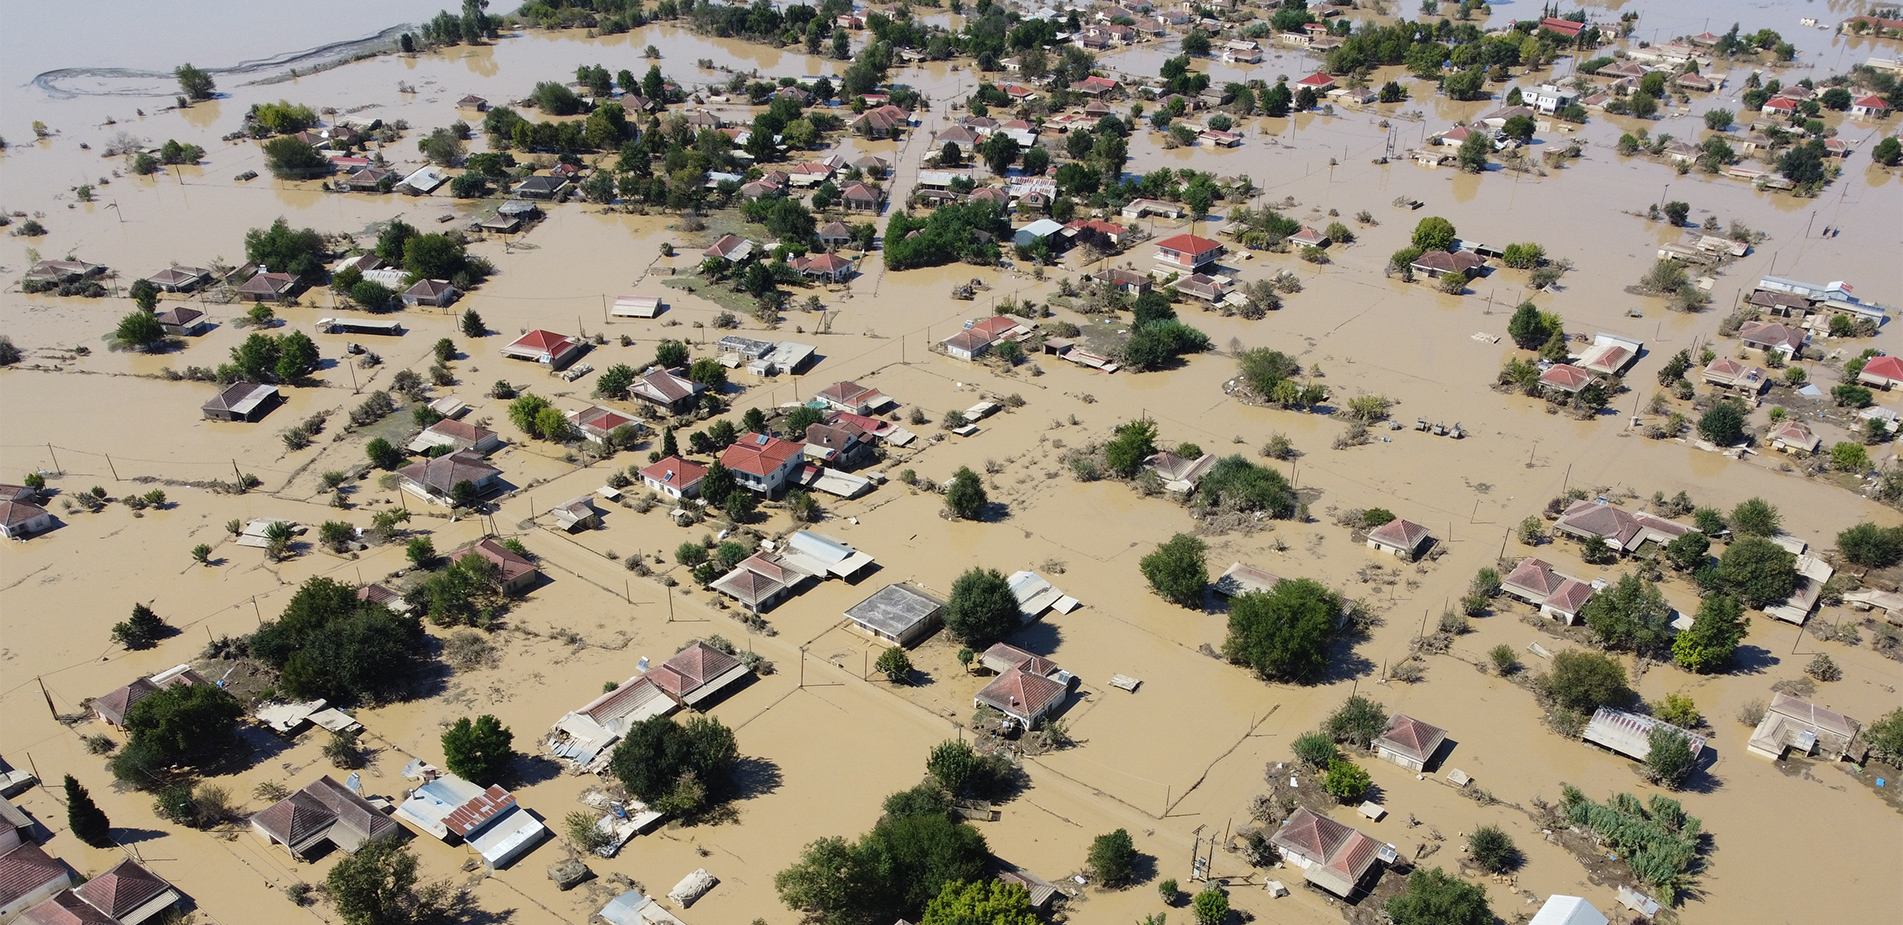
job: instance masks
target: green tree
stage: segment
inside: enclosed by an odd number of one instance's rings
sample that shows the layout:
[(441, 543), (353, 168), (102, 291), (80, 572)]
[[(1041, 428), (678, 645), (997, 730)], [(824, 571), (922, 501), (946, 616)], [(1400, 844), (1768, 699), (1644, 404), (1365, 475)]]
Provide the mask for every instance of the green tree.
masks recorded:
[(385, 837), (363, 844), (353, 853), (345, 855), (333, 866), (325, 881), (326, 892), (345, 925), (404, 925), (436, 921), (443, 911), (435, 894), (421, 895), (417, 890), (417, 859), (396, 837)]
[(410, 539), (406, 545), (406, 556), (413, 565), (420, 568), (427, 568), (434, 563), (437, 556), (432, 540), (428, 537), (419, 536)]
[(961, 519), (977, 520), (988, 503), (988, 498), (979, 476), (968, 467), (959, 467), (945, 491), (945, 507)]
[(1882, 166), (1893, 167), (1903, 162), (1903, 141), (1899, 141), (1898, 136), (1892, 135), (1882, 139), (1872, 148), (1872, 158), (1874, 162)]
[(1367, 772), (1352, 762), (1341, 758), (1335, 758), (1330, 764), (1324, 778), (1324, 788), (1342, 804), (1346, 805), (1359, 802), (1371, 785), (1371, 779)]
[(1364, 749), (1371, 747), (1372, 741), (1384, 733), (1390, 719), (1384, 708), (1369, 698), (1359, 695), (1351, 695), (1322, 724), (1322, 730), (1336, 742), (1349, 743)]
[(1655, 584), (1629, 572), (1611, 586), (1594, 594), (1581, 609), (1580, 615), (1600, 645), (1613, 650), (1626, 650), (1655, 658), (1670, 647), (1672, 633), (1670, 625), (1672, 610)]
[(1555, 654), (1551, 672), (1536, 683), (1540, 692), (1560, 708), (1576, 713), (1588, 715), (1601, 706), (1622, 707), (1630, 703), (1634, 695), (1628, 686), (1626, 673), (1622, 665), (1610, 656), (1590, 651), (1569, 650)]
[(944, 622), (947, 629), (958, 641), (975, 649), (982, 649), (1001, 639), (1023, 622), (1017, 600), (1004, 576), (998, 570), (973, 567), (961, 575), (954, 583), (944, 613)]
[(1755, 608), (1762, 608), (1787, 600), (1796, 588), (1795, 555), (1773, 542), (1761, 537), (1747, 536), (1733, 541), (1719, 559), (1714, 576), (1720, 586), (1735, 594), (1744, 605)]
[(263, 148), (267, 169), (278, 179), (302, 180), (322, 176), (330, 171), (331, 165), (327, 158), (313, 146), (292, 135), (283, 135), (264, 142)]
[(1227, 896), (1220, 887), (1212, 883), (1196, 894), (1191, 903), (1192, 913), (1199, 925), (1219, 925), (1227, 919), (1229, 912), (1229, 902)]
[(1864, 736), (1873, 757), (1894, 766), (1903, 765), (1903, 707), (1899, 707), (1885, 714), (1865, 729)]
[(1303, 733), (1294, 740), (1292, 747), (1295, 756), (1310, 767), (1318, 770), (1327, 768), (1340, 754), (1333, 738), (1329, 735), (1319, 732)]
[(1327, 665), (1327, 647), (1342, 609), (1340, 597), (1312, 579), (1288, 579), (1278, 583), (1268, 592), (1248, 592), (1233, 599), (1223, 653), (1230, 661), (1249, 666), (1265, 680), (1299, 682), (1313, 680)]
[(473, 338), (479, 338), (487, 335), (487, 328), (481, 316), (473, 309), (466, 309), (462, 314), (460, 320), (460, 328), (465, 337)]
[(1468, 836), (1469, 854), (1482, 869), (1492, 874), (1505, 874), (1520, 866), (1523, 856), (1508, 834), (1496, 826), (1484, 824)]
[(626, 396), (631, 385), (637, 377), (636, 371), (628, 364), (615, 364), (602, 372), (597, 379), (594, 391), (596, 397), (620, 399)]
[(81, 842), (95, 848), (106, 848), (114, 846), (109, 818), (91, 798), (87, 789), (68, 773), (63, 781), (70, 830)]
[(196, 102), (213, 98), (216, 91), (215, 81), (209, 73), (188, 63), (184, 63), (175, 68), (174, 73), (179, 85), (180, 91), (188, 100)]
[(1420, 220), (1412, 236), (1412, 245), (1423, 251), (1442, 251), (1450, 249), (1456, 240), (1455, 226), (1447, 219), (1436, 216), (1430, 216)]
[(306, 284), (320, 282), (325, 269), (323, 258), (326, 250), (322, 234), (310, 228), (292, 230), (285, 219), (280, 216), (268, 229), (250, 229), (244, 237), (246, 260), (261, 267), (269, 267), (271, 271), (295, 274)]
[[(1485, 171), (1493, 148), (1492, 140), (1485, 132), (1475, 131), (1462, 141), (1456, 152), (1456, 159), (1461, 169), (1468, 173), (1481, 173)], [(1417, 243), (1424, 250), (1446, 250), (1448, 247), (1426, 247)], [(1417, 229), (1416, 241), (1420, 241), (1420, 235)], [(1423, 222), (1437, 220), (1431, 217)]]
[(1781, 518), (1777, 508), (1760, 498), (1753, 497), (1738, 504), (1733, 510), (1729, 519), (1732, 531), (1739, 536), (1772, 537), (1779, 532)]
[(1704, 533), (1693, 530), (1669, 542), (1663, 549), (1664, 558), (1677, 570), (1687, 572), (1695, 572), (1709, 563), (1709, 539)]
[(1651, 782), (1673, 790), (1681, 789), (1696, 767), (1688, 735), (1681, 730), (1664, 725), (1652, 727), (1648, 735), (1649, 748), (1645, 762), (1645, 776)]
[(906, 651), (901, 646), (894, 646), (884, 650), (876, 661), (874, 667), (895, 684), (909, 684), (913, 666)]
[(1140, 569), (1154, 591), (1167, 600), (1184, 607), (1199, 607), (1208, 580), (1205, 556), (1206, 544), (1200, 539), (1188, 534), (1179, 533), (1140, 560)]
[(919, 925), (1038, 925), (1039, 919), (1031, 907), (1030, 896), (1023, 886), (991, 878), (971, 882), (949, 881), (944, 884), (939, 894), (927, 903)]
[[(1155, 442), (1157, 431), (1154, 421), (1144, 418), (1119, 425), (1104, 449), (1106, 466), (1122, 478), (1132, 478), (1142, 467), (1144, 460), (1156, 452)], [(1141, 300), (1139, 300), (1137, 325), (1143, 325)]]
[(418, 616), (399, 617), (381, 605), (357, 599), (354, 588), (326, 578), (312, 578), (301, 585), (277, 620), (264, 622), (249, 640), (252, 655), (280, 672), (278, 690), (303, 700), (321, 697), (335, 701), (376, 700), (392, 696), (408, 686), (414, 659), (420, 655), (425, 638)]
[[(632, 724), (610, 757), (609, 767), (629, 791), (652, 806), (675, 796), (675, 811), (688, 816), (699, 810), (704, 802), (721, 798), (727, 787), (732, 769), (739, 756), (733, 731), (713, 717), (694, 717), (680, 723), (663, 715)], [(699, 789), (700, 801), (680, 801), (681, 794)]]
[(127, 649), (138, 650), (151, 648), (169, 629), (166, 623), (152, 610), (143, 603), (135, 603), (130, 618), (112, 627), (112, 637)]
[(459, 239), (443, 234), (419, 234), (404, 243), (402, 265), (407, 274), (420, 279), (451, 279), (464, 272), (468, 264), (463, 245)]
[(654, 365), (666, 369), (675, 369), (685, 366), (689, 360), (689, 354), (687, 345), (679, 340), (664, 339), (657, 344)]
[(1395, 925), (1491, 925), (1495, 920), (1487, 900), (1486, 890), (1482, 887), (1447, 874), (1439, 867), (1428, 869), (1417, 868), (1409, 874), (1404, 891), (1391, 897), (1386, 906), (1387, 915)]
[(366, 454), (372, 464), (379, 469), (394, 470), (403, 465), (404, 457), (402, 451), (385, 438), (378, 437), (371, 440), (366, 446)]
[(155, 782), (141, 773), (177, 765), (195, 765), (214, 758), (231, 743), (236, 726), (245, 709), (227, 692), (211, 684), (167, 686), (140, 699), (124, 717), (129, 743), (113, 761), (113, 772), (123, 780), (142, 786)]
[(1711, 443), (1721, 447), (1731, 447), (1743, 439), (1744, 413), (1736, 403), (1725, 399), (1713, 403), (1701, 417), (1697, 426), (1699, 434)]
[(1841, 531), (1837, 537), (1837, 548), (1846, 561), (1855, 565), (1874, 568), (1886, 568), (1903, 560), (1903, 527), (1884, 528), (1866, 521)]
[(1087, 854), (1087, 867), (1101, 884), (1108, 886), (1118, 886), (1128, 882), (1134, 871), (1137, 854), (1132, 838), (1125, 829), (1120, 829), (1095, 837)]
[(513, 733), (493, 715), (485, 714), (472, 721), (467, 717), (461, 718), (441, 736), (446, 768), (452, 773), (483, 787), (502, 783), (510, 779), (517, 753), (513, 747)]

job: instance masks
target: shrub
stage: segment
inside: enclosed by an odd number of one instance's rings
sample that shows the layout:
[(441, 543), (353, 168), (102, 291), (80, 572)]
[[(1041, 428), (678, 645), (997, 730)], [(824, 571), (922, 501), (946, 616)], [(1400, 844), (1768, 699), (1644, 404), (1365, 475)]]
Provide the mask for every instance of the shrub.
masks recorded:
[(1594, 652), (1570, 650), (1554, 655), (1552, 671), (1538, 682), (1538, 690), (1558, 707), (1587, 716), (1601, 706), (1622, 707), (1631, 702), (1634, 695), (1627, 685), (1627, 675), (1622, 665), (1610, 656)]
[(1207, 545), (1201, 540), (1188, 534), (1178, 533), (1140, 561), (1140, 569), (1154, 591), (1160, 596), (1180, 606), (1191, 607), (1200, 605), (1208, 579), (1204, 553)]
[(1672, 693), (1668, 693), (1660, 702), (1651, 705), (1653, 713), (1661, 720), (1680, 727), (1689, 728), (1699, 725), (1702, 720), (1694, 701), (1690, 696)]
[(1107, 886), (1118, 886), (1127, 882), (1133, 873), (1137, 853), (1130, 835), (1126, 830), (1120, 829), (1101, 835), (1093, 840), (1087, 856), (1087, 866), (1101, 883)]
[(1841, 669), (1828, 654), (1819, 653), (1806, 665), (1805, 673), (1816, 680), (1828, 682), (1840, 680), (1842, 676)]
[(1492, 874), (1502, 874), (1510, 872), (1519, 866), (1523, 858), (1510, 836), (1496, 826), (1486, 825), (1475, 830), (1468, 838), (1469, 854), (1482, 869)]
[(1365, 770), (1348, 760), (1337, 758), (1330, 763), (1323, 782), (1324, 788), (1342, 804), (1346, 805), (1359, 802), (1371, 786), (1371, 778)]
[(1384, 708), (1368, 698), (1353, 694), (1324, 721), (1321, 729), (1337, 742), (1350, 743), (1364, 749), (1370, 747), (1372, 740), (1385, 732), (1389, 718)]
[(893, 684), (908, 684), (913, 668), (908, 655), (902, 647), (894, 646), (883, 651), (873, 666), (888, 678)]
[(1408, 876), (1405, 890), (1392, 896), (1384, 909), (1394, 925), (1491, 925), (1495, 918), (1489, 906), (1485, 888), (1449, 875), (1437, 867), (1429, 869), (1415, 868)]
[(960, 519), (977, 520), (989, 501), (979, 476), (968, 467), (960, 467), (954, 475), (945, 492), (945, 507)]
[(1648, 781), (1670, 789), (1680, 789), (1696, 768), (1688, 734), (1676, 728), (1662, 725), (1653, 727), (1648, 734), (1648, 752), (1645, 761), (1645, 776)]
[(1504, 644), (1495, 645), (1489, 652), (1489, 657), (1498, 674), (1505, 676), (1510, 674), (1517, 670), (1520, 666), (1517, 655), (1510, 645)]
[(1704, 598), (1690, 628), (1678, 634), (1672, 642), (1673, 659), (1681, 666), (1696, 673), (1708, 673), (1721, 670), (1729, 665), (1737, 647), (1749, 630), (1737, 599), (1725, 594), (1712, 594)]
[(1890, 711), (1865, 728), (1864, 737), (1872, 756), (1893, 766), (1903, 765), (1903, 706)]
[(1304, 763), (1317, 770), (1327, 768), (1340, 754), (1331, 736), (1320, 732), (1309, 732), (1296, 738), (1292, 747), (1295, 756)]
[(1196, 894), (1192, 902), (1192, 911), (1198, 925), (1219, 925), (1227, 919), (1229, 912), (1229, 902), (1226, 895), (1219, 886), (1212, 883)]

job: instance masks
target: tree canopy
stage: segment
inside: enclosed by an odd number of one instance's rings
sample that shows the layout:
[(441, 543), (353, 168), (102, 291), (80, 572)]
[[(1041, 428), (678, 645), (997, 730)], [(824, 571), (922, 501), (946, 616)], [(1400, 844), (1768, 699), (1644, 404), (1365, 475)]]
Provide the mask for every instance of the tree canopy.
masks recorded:
[(1266, 592), (1250, 592), (1233, 598), (1223, 653), (1230, 661), (1249, 666), (1262, 678), (1277, 681), (1300, 682), (1315, 680), (1327, 666), (1328, 646), (1343, 609), (1340, 597), (1312, 579), (1285, 579)]
[(277, 620), (264, 622), (249, 640), (252, 655), (280, 670), (279, 690), (299, 698), (322, 697), (337, 702), (388, 700), (406, 688), (413, 660), (423, 655), (426, 638), (419, 618), (398, 616), (380, 604), (359, 600), (353, 587), (320, 576), (304, 582)]
[(1494, 918), (1483, 887), (1446, 874), (1440, 867), (1428, 869), (1416, 868), (1408, 877), (1405, 890), (1389, 899), (1385, 910), (1395, 925), (1492, 925)]
[(1020, 885), (993, 878), (976, 882), (947, 882), (936, 897), (928, 902), (919, 925), (1038, 925), (1039, 920), (1032, 909), (1028, 892)]
[(1746, 637), (1748, 630), (1741, 605), (1731, 595), (1716, 594), (1705, 597), (1689, 628), (1678, 634), (1671, 644), (1674, 661), (1688, 670), (1702, 674), (1720, 671), (1728, 667), (1740, 642)]
[(1673, 612), (1656, 585), (1634, 574), (1628, 573), (1611, 586), (1594, 594), (1581, 609), (1580, 615), (1601, 645), (1611, 649), (1632, 651), (1639, 654), (1656, 657), (1669, 648), (1672, 641), (1671, 617)]
[(1569, 650), (1555, 654), (1550, 673), (1537, 681), (1538, 689), (1558, 707), (1576, 713), (1589, 715), (1602, 706), (1623, 707), (1630, 703), (1635, 695), (1627, 685), (1627, 675), (1622, 665), (1612, 657), (1596, 652)]
[(988, 496), (977, 473), (968, 467), (960, 467), (944, 491), (946, 508), (962, 519), (977, 520), (988, 502)]
[(1745, 536), (1733, 541), (1718, 560), (1714, 576), (1720, 586), (1735, 594), (1747, 607), (1762, 608), (1784, 601), (1795, 591), (1797, 578), (1794, 554), (1768, 539), (1757, 536)]
[(511, 768), (518, 754), (512, 746), (513, 734), (493, 715), (485, 714), (472, 721), (464, 716), (442, 734), (441, 741), (445, 757), (445, 767), (452, 773), (483, 787), (503, 783), (510, 779)]
[(1007, 580), (998, 570), (974, 567), (964, 573), (954, 582), (944, 613), (944, 622), (947, 629), (958, 641), (975, 649), (982, 649), (999, 640), (1017, 627), (1022, 621), (1019, 606)]
[(323, 259), (326, 249), (322, 234), (310, 228), (293, 230), (285, 219), (280, 216), (268, 229), (251, 229), (246, 233), (244, 241), (246, 258), (250, 262), (273, 272), (291, 273), (307, 284), (319, 282), (325, 270)]
[(1204, 554), (1207, 545), (1200, 539), (1188, 534), (1179, 533), (1140, 560), (1140, 569), (1154, 591), (1167, 600), (1184, 607), (1195, 607), (1200, 605), (1208, 577)]
[[(944, 812), (885, 817), (855, 842), (835, 835), (809, 843), (795, 862), (775, 876), (775, 886), (783, 903), (825, 925), (886, 925), (897, 918), (915, 918), (929, 905), (937, 903), (948, 889), (974, 883), (997, 882), (983, 874), (990, 855), (983, 835), (969, 825), (952, 821)], [(924, 917), (920, 922), (965, 923), (957, 914), (975, 906), (955, 897), (938, 905), (938, 918)], [(1004, 920), (1015, 925), (1019, 919)], [(988, 919), (968, 920), (989, 923)]]
[(610, 769), (629, 791), (658, 810), (688, 815), (724, 795), (739, 754), (733, 731), (712, 717), (693, 717), (678, 723), (666, 716), (657, 716), (631, 725), (610, 757)]

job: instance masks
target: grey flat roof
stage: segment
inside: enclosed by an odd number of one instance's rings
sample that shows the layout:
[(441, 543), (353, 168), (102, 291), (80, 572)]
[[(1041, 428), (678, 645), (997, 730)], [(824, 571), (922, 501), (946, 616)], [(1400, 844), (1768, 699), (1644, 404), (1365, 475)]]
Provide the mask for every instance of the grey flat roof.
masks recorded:
[(848, 617), (869, 628), (894, 638), (901, 637), (936, 614), (943, 607), (940, 602), (907, 585), (891, 584), (844, 612)]

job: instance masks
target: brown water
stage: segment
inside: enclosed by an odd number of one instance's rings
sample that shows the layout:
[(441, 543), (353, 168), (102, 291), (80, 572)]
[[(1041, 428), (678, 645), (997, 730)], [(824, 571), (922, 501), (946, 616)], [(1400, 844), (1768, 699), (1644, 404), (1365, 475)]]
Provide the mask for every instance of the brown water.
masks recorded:
[[(891, 484), (858, 501), (829, 503), (825, 531), (877, 556), (881, 571), (857, 586), (824, 583), (769, 614), (780, 635), (747, 641), (780, 669), (715, 707), (749, 757), (777, 770), (738, 805), (738, 824), (663, 830), (592, 868), (629, 875), (657, 892), (698, 866), (723, 880), (685, 919), (792, 923), (770, 883), (807, 840), (869, 827), (883, 794), (916, 783), (929, 744), (954, 735), (981, 680), (961, 676), (942, 637), (913, 653), (928, 684), (903, 690), (861, 679), (869, 647), (838, 627), (842, 611), (888, 581), (911, 580), (943, 593), (964, 567), (1039, 568), (1086, 606), (1032, 626), (1021, 641), (1084, 678), (1068, 717), (1079, 746), (1030, 763), (1031, 789), (984, 830), (996, 854), (1053, 880), (1079, 869), (1090, 837), (1125, 826), (1164, 875), (1184, 880), (1193, 839), (1243, 823), (1268, 766), (1352, 689), (1446, 727), (1456, 744), (1448, 759), (1504, 802), (1487, 809), (1384, 763), (1366, 761), (1392, 814), (1380, 824), (1337, 814), (1411, 855), (1433, 826), (1451, 844), (1429, 862), (1452, 864), (1460, 833), (1487, 822), (1506, 826), (1530, 857), (1517, 885), (1537, 895), (1573, 891), (1610, 910), (1612, 898), (1514, 809), (1572, 782), (1594, 795), (1645, 788), (1626, 761), (1544, 732), (1528, 694), (1452, 658), (1432, 658), (1425, 684), (1383, 688), (1375, 678), (1480, 565), (1529, 552), (1502, 538), (1565, 486), (1676, 493), (1723, 508), (1756, 494), (1780, 505), (1790, 533), (1824, 547), (1844, 524), (1899, 517), (1829, 484), (1626, 434), (1623, 417), (1668, 354), (1711, 336), (1723, 311), (1761, 273), (1853, 281), (1866, 298), (1902, 306), (1898, 181), (1859, 156), (1821, 199), (1799, 201), (1616, 156), (1610, 145), (1636, 122), (1596, 118), (1578, 132), (1588, 156), (1549, 177), (1473, 176), (1370, 161), (1388, 148), (1380, 115), (1346, 114), (1257, 121), (1236, 151), (1164, 150), (1147, 130), (1132, 137), (1133, 171), (1168, 165), (1244, 175), (1310, 225), (1368, 210), (1380, 221), (1321, 268), (1266, 253), (1240, 264), (1246, 279), (1290, 268), (1306, 282), (1283, 311), (1255, 323), (1185, 311), (1218, 345), (1277, 346), (1318, 367), (1337, 396), (1376, 391), (1400, 399), (1394, 416), (1463, 423), (1467, 441), (1377, 430), (1392, 441), (1332, 452), (1337, 421), (1234, 404), (1221, 390), (1234, 364), (1214, 354), (1169, 374), (1105, 376), (1056, 361), (1006, 377), (926, 352), (984, 306), (945, 298), (951, 283), (978, 275), (999, 295), (1050, 296), (1056, 281), (964, 266), (889, 275), (871, 260), (823, 336), (813, 315), (791, 314), (782, 335), (818, 345), (823, 359), (807, 376), (759, 384), (738, 405), (774, 406), (853, 377), (936, 416), (993, 394), (1022, 394), (1026, 407), (984, 423), (981, 434), (895, 453), (896, 464), (933, 479), (998, 460), (991, 492), (1010, 512), (996, 524), (946, 523), (936, 497)], [(287, 454), (276, 433), (317, 409), (347, 409), (446, 334), (465, 348), (452, 392), (501, 422), (501, 404), (477, 397), (498, 377), (527, 384), (569, 410), (589, 404), (590, 379), (567, 385), (459, 337), (447, 316), (411, 312), (379, 375), (332, 367), (259, 426), (210, 425), (196, 418), (212, 386), (146, 378), (164, 366), (214, 365), (244, 334), (226, 324), (168, 358), (107, 353), (98, 339), (130, 303), (5, 295), (1, 327), (41, 365), (0, 375), (9, 411), (0, 472), (63, 468), (58, 489), (132, 491), (114, 478), (229, 479), (234, 463), (266, 484), (245, 497), (171, 487), (172, 510), (61, 514), (63, 528), (0, 554), (0, 744), (12, 763), (85, 780), (118, 825), (144, 831), (136, 851), (218, 922), (291, 920), (281, 886), (320, 879), (325, 866), (293, 865), (245, 833), (230, 839), (181, 831), (151, 818), (146, 796), (112, 793), (102, 763), (45, 714), (35, 677), (62, 709), (195, 655), (206, 634), (245, 633), (311, 575), (371, 581), (404, 565), (396, 548), (348, 562), (317, 551), (276, 566), (223, 540), (226, 519), (269, 516), (362, 523), (398, 499), (366, 482), (353, 512), (318, 506), (316, 474), (362, 459), (359, 437)], [(689, 63), (705, 56), (779, 76), (838, 72), (839, 63), (657, 27), (603, 40), (532, 34), (486, 48), (368, 61), (158, 116), (164, 101), (92, 96), (53, 101), (9, 79), (11, 125), (42, 118), (60, 134), (33, 144), (15, 127), (0, 172), (6, 208), (46, 212), (47, 237), (0, 242), (0, 265), (16, 276), (34, 250), (111, 264), (126, 282), (167, 264), (239, 259), (242, 231), (280, 215), (326, 231), (355, 231), (396, 214), (426, 228), (454, 202), (327, 194), (305, 185), (229, 179), (261, 164), (256, 146), (219, 144), (252, 102), (282, 98), (434, 127), (466, 92), (504, 100), (587, 62), (639, 69), (639, 49), (655, 43), (671, 76), (713, 82)], [(1745, 753), (1736, 708), (1827, 650), (1846, 672), (1813, 698), (1866, 721), (1897, 705), (1902, 670), (1865, 649), (1821, 643), (1758, 617), (1751, 628), (1757, 671), (1710, 679), (1654, 668), (1639, 685), (1648, 699), (1685, 689), (1716, 725), (1714, 787), (1685, 797), (1717, 845), (1685, 922), (1876, 921), (1899, 900), (1895, 813), (1832, 767), (1793, 777)], [(1180, 508), (1112, 483), (1073, 483), (1056, 457), (1140, 412), (1158, 419), (1165, 438), (1246, 455), (1281, 430), (1306, 454), (1290, 468), (1322, 521), (1212, 539), (1211, 567), (1240, 561), (1333, 584), (1384, 609), (1386, 621), (1338, 681), (1306, 689), (1264, 685), (1195, 651), (1221, 642), (1224, 618), (1164, 605), (1143, 587), (1135, 559), (1192, 522)], [(604, 530), (571, 538), (533, 527), (523, 536), (553, 577), (512, 615), (501, 666), (456, 675), (440, 698), (360, 713), (381, 750), (365, 775), (369, 790), (400, 797), (407, 757), (440, 760), (439, 727), (466, 713), (495, 712), (527, 747), (564, 712), (697, 634), (750, 638), (699, 593), (667, 599), (603, 555), (666, 551), (704, 531), (612, 508)], [(706, 241), (671, 229), (669, 218), (614, 215), (570, 203), (514, 246), (478, 245), (502, 273), (464, 302), (506, 337), (529, 326), (610, 334), (589, 363), (644, 362), (661, 336), (697, 338), (719, 308), (646, 275), (665, 241), (688, 253)], [(1486, 388), (1510, 346), (1472, 340), (1474, 331), (1502, 334), (1524, 274), (1498, 270), (1458, 299), (1382, 278), (1378, 269), (1430, 213), (1488, 244), (1534, 239), (1577, 265), (1560, 292), (1535, 298), (1577, 332), (1611, 331), (1649, 342), (1618, 415), (1583, 424)], [(1674, 234), (1631, 214), (1667, 196), (1769, 233), (1763, 247), (1718, 277), (1712, 313), (1684, 317), (1623, 292)], [(1386, 507), (1432, 528), (1449, 555), (1376, 586), (1355, 577), (1376, 558), (1320, 515), (1329, 507)], [(549, 845), (473, 889), (480, 904), (524, 922), (577, 922), (606, 900), (602, 888), (559, 894), (541, 873), (562, 851)], [(118, 166), (92, 157), (117, 130), (205, 144), (208, 165), (147, 179), (116, 178), (87, 206), (66, 190)], [(541, 446), (514, 446), (498, 457), (520, 494), (496, 517), (503, 527), (602, 484), (606, 469), (578, 470)], [(265, 779), (296, 787), (328, 769), (309, 737), (222, 783), (241, 799)], [(133, 600), (148, 602), (184, 632), (150, 652), (123, 653), (106, 640)], [(1775, 27), (1823, 64), (1873, 48), (1733, 4), (1746, 28)], [(1339, 915), (1310, 891), (1279, 902), (1238, 884), (1234, 904), (1272, 921), (1332, 923)], [(1422, 99), (1382, 110), (1427, 111), (1425, 124), (1392, 119), (1397, 150), (1491, 104)], [(1482, 619), (1454, 655), (1474, 660), (1496, 643), (1562, 645), (1507, 615)], [(1124, 921), (1156, 910), (1150, 888), (1086, 895), (1075, 921)], [(970, 71), (942, 64), (903, 75), (937, 101), (925, 131), (975, 82)], [(605, 297), (663, 291), (671, 309), (657, 322), (604, 324)], [(523, 804), (558, 821), (587, 782), (563, 775), (521, 789)], [(1649, 128), (1694, 138), (1705, 105), (1735, 107), (1739, 81), (1717, 100)], [(421, 841), (426, 873), (460, 879), (461, 850)], [(50, 848), (90, 873), (113, 860), (60, 833)], [(31, 67), (167, 63), (61, 54), (53, 42)], [(1666, 33), (1702, 30), (1669, 4), (1633, 4)], [(1153, 75), (1168, 43), (1107, 57), (1110, 65)], [(924, 142), (849, 146), (897, 156), (902, 190)], [(478, 535), (477, 523), (432, 520), (439, 549)], [(1539, 551), (1571, 574), (1616, 576), (1551, 545)], [(35, 790), (24, 805), (57, 830), (64, 814), (50, 794)], [(330, 310), (322, 297), (282, 315), (300, 329)], [(1488, 883), (1496, 911), (1509, 918), (1527, 899)], [(1244, 71), (1259, 76), (1313, 69), (1291, 56)], [(215, 569), (190, 566), (186, 550), (200, 541), (217, 546)], [(1838, 884), (1820, 891), (1762, 890), (1772, 880)], [(1666, 593), (1681, 610), (1697, 606), (1690, 588), (1674, 581)], [(1134, 695), (1103, 684), (1115, 672), (1144, 679)], [(1216, 873), (1243, 877), (1241, 862), (1219, 851)], [(1415, 214), (1388, 205), (1404, 193), (1428, 204)], [(557, 628), (582, 634), (581, 647), (548, 638)], [(415, 160), (405, 142), (385, 156)], [(346, 339), (319, 337), (328, 356)]]

